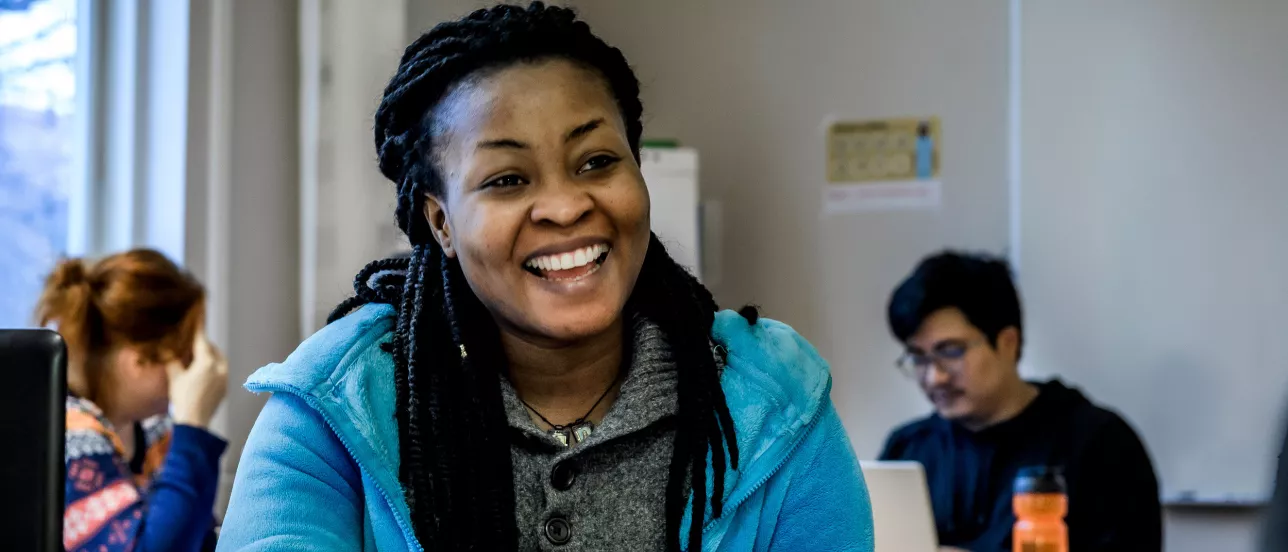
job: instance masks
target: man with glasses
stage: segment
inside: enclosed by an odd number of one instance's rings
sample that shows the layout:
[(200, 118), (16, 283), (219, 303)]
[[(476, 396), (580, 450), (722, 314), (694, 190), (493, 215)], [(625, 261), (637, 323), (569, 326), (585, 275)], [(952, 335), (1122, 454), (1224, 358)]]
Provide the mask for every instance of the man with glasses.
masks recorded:
[(893, 431), (880, 456), (882, 460), (914, 460), (925, 466), (942, 550), (1011, 551), (1012, 511), (1012, 484), (1019, 469), (1035, 465), (1061, 468), (1068, 486), (1070, 551), (1161, 551), (1161, 514), (1156, 477), (1147, 452), (1132, 428), (1117, 414), (1092, 404), (1083, 394), (1057, 380), (1031, 383), (1020, 378), (1018, 367), (1024, 339), (1020, 301), (1006, 261), (986, 256), (946, 252), (926, 258), (894, 292), (887, 311), (891, 331), (906, 349), (897, 366), (921, 388), (936, 412)]

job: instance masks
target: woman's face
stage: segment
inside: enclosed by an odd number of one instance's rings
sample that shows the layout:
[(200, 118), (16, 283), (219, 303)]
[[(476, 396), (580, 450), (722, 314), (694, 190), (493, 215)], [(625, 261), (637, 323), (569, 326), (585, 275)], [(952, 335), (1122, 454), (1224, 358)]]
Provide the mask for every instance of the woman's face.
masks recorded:
[(154, 360), (135, 347), (126, 346), (117, 349), (109, 379), (113, 388), (111, 402), (117, 416), (138, 420), (166, 413), (169, 405), (168, 380), (164, 361)]
[(505, 332), (531, 340), (568, 344), (614, 329), (642, 266), (649, 242), (649, 198), (640, 170), (631, 153), (624, 122), (606, 82), (599, 74), (562, 59), (517, 64), (464, 81), (450, 92), (436, 109), (435, 160), (444, 184), (442, 197), (428, 197), (425, 213), (447, 255), (457, 259), (472, 289)]

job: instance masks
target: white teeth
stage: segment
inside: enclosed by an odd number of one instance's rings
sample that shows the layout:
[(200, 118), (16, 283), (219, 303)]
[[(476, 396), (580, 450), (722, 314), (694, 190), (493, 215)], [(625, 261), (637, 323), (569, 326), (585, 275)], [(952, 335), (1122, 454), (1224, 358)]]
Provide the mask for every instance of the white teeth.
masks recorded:
[(539, 270), (548, 271), (567, 270), (584, 266), (596, 261), (605, 253), (609, 251), (610, 247), (604, 243), (595, 245), (564, 253), (539, 257), (529, 260), (525, 265)]

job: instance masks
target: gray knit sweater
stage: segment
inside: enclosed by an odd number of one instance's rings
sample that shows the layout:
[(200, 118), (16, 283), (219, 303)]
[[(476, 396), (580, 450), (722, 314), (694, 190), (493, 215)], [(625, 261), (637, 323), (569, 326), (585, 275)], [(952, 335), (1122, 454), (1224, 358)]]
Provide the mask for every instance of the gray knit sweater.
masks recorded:
[(663, 550), (666, 541), (665, 494), (675, 429), (677, 371), (671, 353), (658, 327), (642, 319), (636, 319), (631, 360), (617, 400), (586, 441), (567, 449), (535, 425), (508, 381), (502, 385), (509, 423), (512, 429), (512, 455), (520, 551), (594, 551), (598, 552)]

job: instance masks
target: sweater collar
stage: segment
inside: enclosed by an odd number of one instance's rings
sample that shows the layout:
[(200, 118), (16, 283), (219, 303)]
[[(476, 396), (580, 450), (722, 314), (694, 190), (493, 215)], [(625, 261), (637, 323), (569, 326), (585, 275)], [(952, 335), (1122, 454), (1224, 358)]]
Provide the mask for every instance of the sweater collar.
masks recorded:
[[(626, 373), (617, 398), (591, 436), (572, 450), (584, 450), (600, 443), (645, 429), (675, 414), (678, 410), (676, 390), (678, 371), (670, 348), (661, 329), (654, 323), (641, 316), (636, 316), (632, 319), (630, 361), (624, 368)], [(502, 377), (501, 387), (508, 425), (525, 440), (555, 450), (564, 448), (554, 438), (536, 426), (511, 383)]]

